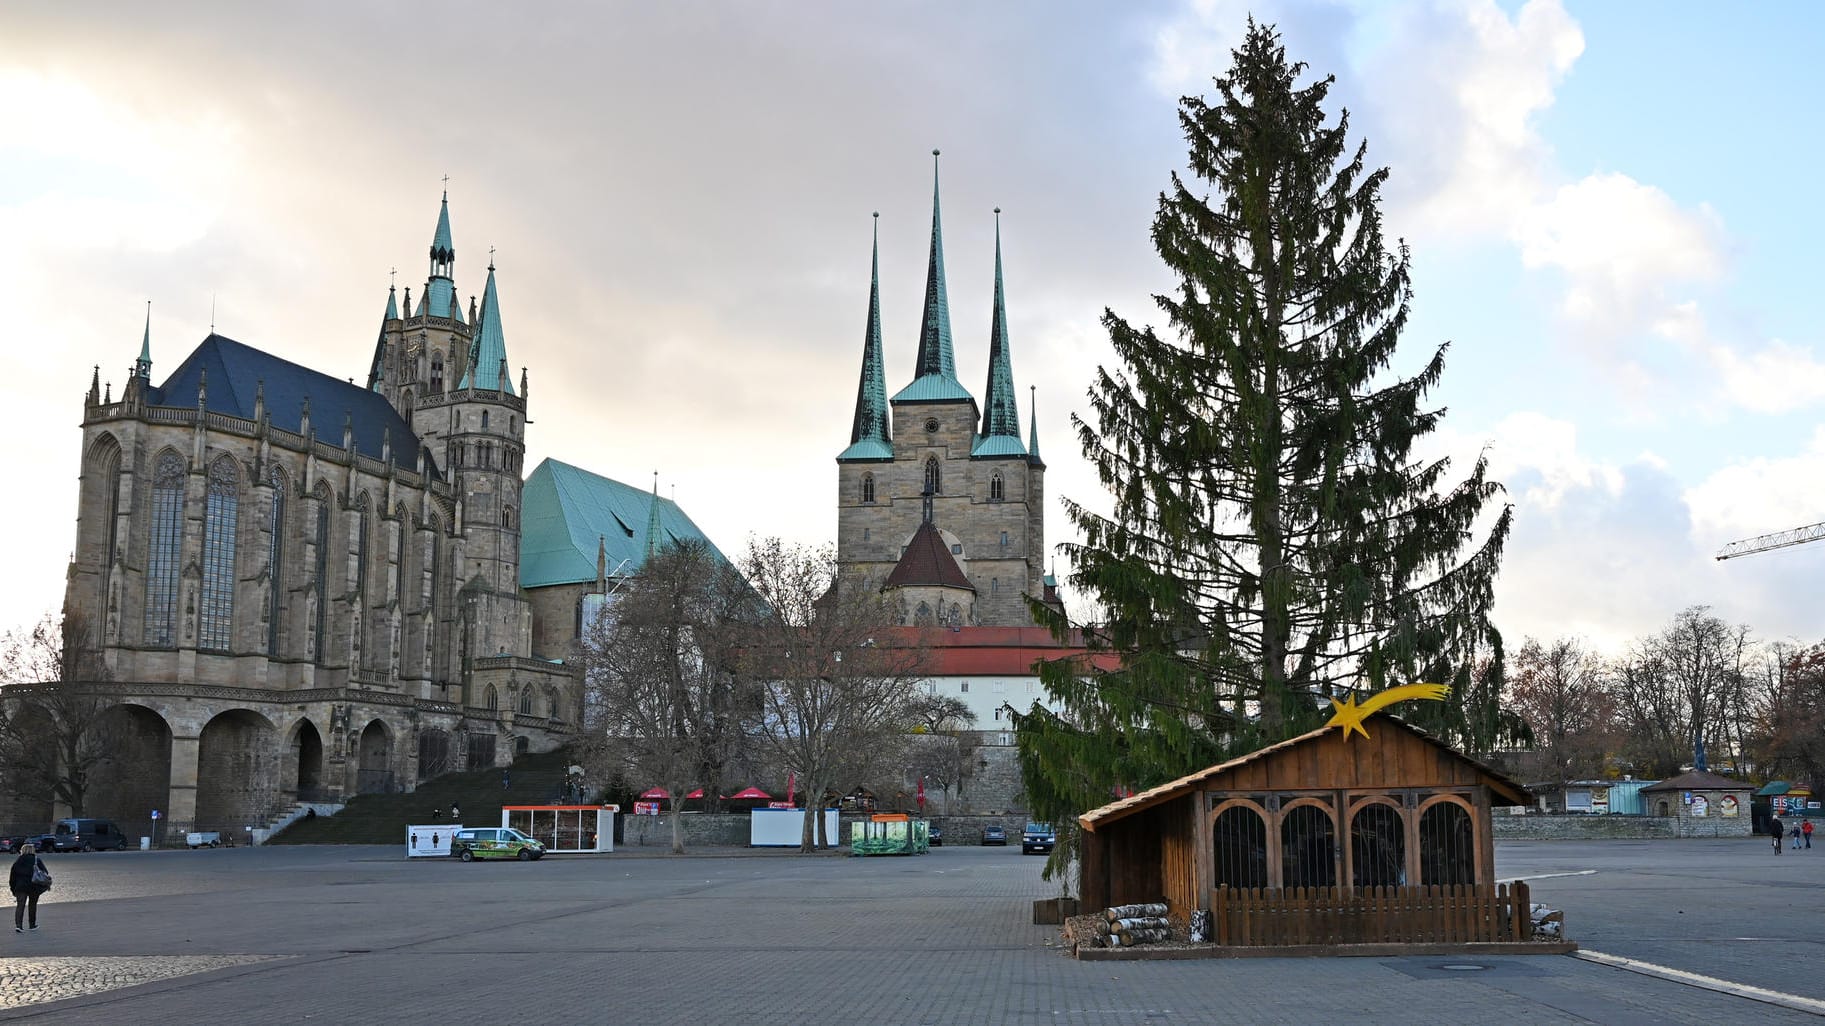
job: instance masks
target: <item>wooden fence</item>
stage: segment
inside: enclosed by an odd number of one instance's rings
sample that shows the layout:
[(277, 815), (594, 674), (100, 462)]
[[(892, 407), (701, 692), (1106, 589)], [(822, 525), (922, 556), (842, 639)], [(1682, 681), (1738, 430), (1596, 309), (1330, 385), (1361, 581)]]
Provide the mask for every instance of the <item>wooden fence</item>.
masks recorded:
[(1359, 888), (1217, 888), (1212, 896), (1212, 940), (1224, 946), (1267, 946), (1391, 943), (1527, 942), (1531, 940), (1530, 893), (1524, 882), (1510, 884)]

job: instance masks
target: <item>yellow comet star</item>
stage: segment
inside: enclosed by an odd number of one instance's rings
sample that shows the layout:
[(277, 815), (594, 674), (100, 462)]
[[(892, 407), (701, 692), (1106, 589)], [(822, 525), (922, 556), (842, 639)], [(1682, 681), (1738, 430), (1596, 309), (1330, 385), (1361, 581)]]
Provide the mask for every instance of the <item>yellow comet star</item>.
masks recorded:
[(1406, 700), (1444, 700), (1450, 691), (1449, 686), (1432, 683), (1415, 683), (1393, 687), (1371, 696), (1359, 706), (1353, 693), (1342, 702), (1330, 699), (1336, 711), (1326, 726), (1339, 725), (1344, 726), (1346, 739), (1352, 730), (1368, 739), (1368, 735), (1362, 724), (1366, 717), (1383, 708)]

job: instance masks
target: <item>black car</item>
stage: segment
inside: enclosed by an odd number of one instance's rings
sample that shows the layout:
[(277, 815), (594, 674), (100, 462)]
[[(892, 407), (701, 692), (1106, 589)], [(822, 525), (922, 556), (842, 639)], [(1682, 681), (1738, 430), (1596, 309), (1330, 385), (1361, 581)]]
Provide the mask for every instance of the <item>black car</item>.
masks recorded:
[(57, 821), (53, 833), (46, 836), (47, 844), (40, 844), (40, 850), (68, 851), (127, 850), (128, 844), (126, 836), (112, 820), (92, 818), (70, 818)]
[(933, 825), (929, 827), (928, 836), (928, 842), (930, 847), (937, 847), (942, 846), (942, 832), (940, 827)]
[(990, 845), (1007, 846), (1007, 840), (1006, 830), (998, 825), (990, 825), (983, 828), (981, 844), (985, 846)]
[(1026, 824), (1023, 834), (1022, 854), (1049, 854), (1055, 846), (1055, 831), (1051, 824), (1031, 821)]

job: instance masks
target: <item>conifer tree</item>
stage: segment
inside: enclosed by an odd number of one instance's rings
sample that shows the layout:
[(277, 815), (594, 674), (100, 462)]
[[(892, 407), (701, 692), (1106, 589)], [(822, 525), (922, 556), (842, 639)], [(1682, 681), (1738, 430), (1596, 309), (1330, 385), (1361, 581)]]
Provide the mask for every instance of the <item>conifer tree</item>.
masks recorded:
[[(1112, 789), (1145, 787), (1317, 726), (1330, 712), (1324, 697), (1419, 680), (1453, 684), (1455, 695), (1480, 694), (1501, 648), (1487, 615), (1511, 513), (1481, 459), (1457, 482), (1447, 460), (1418, 458), (1414, 443), (1437, 428), (1444, 412), (1425, 403), (1444, 370), (1444, 344), (1406, 378), (1391, 368), (1410, 303), (1408, 249), (1384, 242), (1379, 204), (1387, 170), (1366, 170), (1366, 143), (1351, 145), (1347, 111), (1332, 119), (1323, 107), (1332, 79), (1301, 82), (1306, 66), (1289, 62), (1276, 31), (1252, 22), (1213, 98), (1180, 101), (1190, 175), (1174, 174), (1152, 224), (1156, 250), (1178, 281), (1172, 292), (1154, 297), (1168, 327), (1138, 327), (1109, 310), (1103, 318), (1120, 365), (1100, 368), (1089, 393), (1095, 424), (1076, 420), (1081, 445), (1114, 500), (1110, 516), (1065, 502), (1084, 540), (1066, 548), (1076, 567), (1071, 579), (1099, 607), (1091, 644), (1121, 654), (1119, 671), (1063, 662), (1042, 668), (1043, 683), (1063, 708), (1054, 716), (1038, 706), (1017, 719), (1024, 777), (1036, 814), (1064, 824), (1110, 798)], [(1455, 731), (1501, 729), (1493, 709), (1413, 710)], [(1034, 606), (1056, 631), (1073, 626), (1059, 615)]]

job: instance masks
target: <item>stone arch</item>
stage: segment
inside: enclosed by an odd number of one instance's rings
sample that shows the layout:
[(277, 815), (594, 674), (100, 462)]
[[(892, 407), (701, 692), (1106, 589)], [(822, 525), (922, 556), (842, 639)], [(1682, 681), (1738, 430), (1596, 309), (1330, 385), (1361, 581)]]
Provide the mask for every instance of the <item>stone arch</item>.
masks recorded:
[(84, 458), (79, 516), (87, 528), (82, 533), (80, 559), (97, 567), (91, 620), (97, 630), (102, 628), (105, 615), (109, 638), (115, 636), (118, 611), (113, 605), (110, 592), (110, 580), (117, 557), (120, 476), (122, 455), (118, 441), (112, 433), (104, 432), (96, 437)]
[(438, 727), (427, 727), (418, 732), (417, 778), (422, 781), (459, 769), (454, 757), (456, 752), (450, 732)]
[(263, 825), (277, 809), (279, 777), (275, 726), (264, 715), (237, 707), (216, 713), (199, 734), (195, 818), (197, 829), (231, 831), (236, 838), (244, 837), (244, 827)]
[(312, 719), (303, 716), (293, 727), (289, 733), (285, 759), (281, 775), (281, 789), (292, 794), (300, 801), (319, 801), (328, 799), (327, 782), (324, 776), (324, 746), (322, 736)]
[[(154, 836), (151, 812), (156, 809), (163, 815), (169, 812), (172, 731), (166, 718), (159, 710), (134, 702), (122, 702), (108, 708), (101, 717), (94, 737), (112, 753), (90, 776), (84, 814), (113, 819), (129, 837)], [(41, 820), (49, 822), (49, 809)]]
[(393, 763), (394, 731), (383, 721), (375, 717), (359, 733), (356, 744), (357, 780), (357, 793), (385, 793), (397, 790), (392, 769)]

